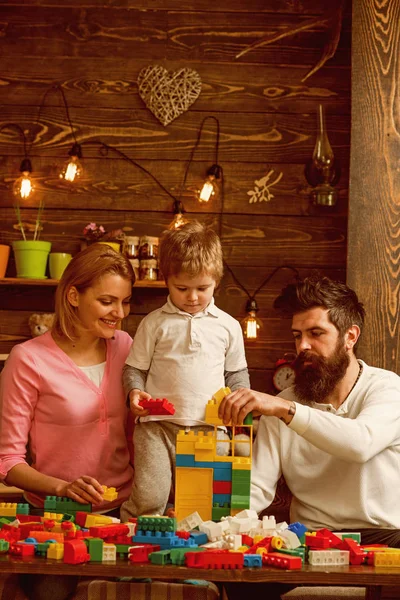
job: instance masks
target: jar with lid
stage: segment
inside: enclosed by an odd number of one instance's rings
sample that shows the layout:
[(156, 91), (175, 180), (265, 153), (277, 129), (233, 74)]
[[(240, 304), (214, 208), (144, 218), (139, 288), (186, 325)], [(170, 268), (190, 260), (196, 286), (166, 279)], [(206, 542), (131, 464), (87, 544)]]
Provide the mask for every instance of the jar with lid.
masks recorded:
[(139, 257), (139, 236), (126, 236), (126, 249), (127, 257), (130, 259), (138, 259)]
[(136, 281), (137, 280), (139, 280), (140, 276), (140, 263), (139, 259), (135, 258), (136, 259), (129, 259), (129, 261), (131, 264), (134, 271)]
[(153, 259), (147, 259), (143, 260), (140, 260), (140, 280), (157, 280), (158, 276), (158, 267), (157, 260)]
[(143, 236), (140, 238), (139, 253), (139, 257), (141, 260), (152, 259), (157, 259), (158, 255), (159, 238), (150, 236)]

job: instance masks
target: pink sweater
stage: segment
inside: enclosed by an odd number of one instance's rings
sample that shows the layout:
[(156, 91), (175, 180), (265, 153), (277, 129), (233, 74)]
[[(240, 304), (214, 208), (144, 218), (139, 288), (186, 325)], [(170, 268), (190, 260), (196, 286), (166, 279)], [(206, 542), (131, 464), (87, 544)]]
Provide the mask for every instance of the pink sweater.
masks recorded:
[[(26, 446), (29, 441), (33, 467), (41, 473), (71, 481), (83, 475), (93, 476), (103, 485), (116, 487), (119, 494), (117, 505), (123, 502), (130, 494), (133, 473), (127, 443), (126, 432), (127, 410), (122, 384), (122, 370), (132, 342), (131, 338), (126, 332), (116, 331), (114, 340), (107, 340), (107, 356), (105, 372), (99, 389), (56, 344), (49, 333), (15, 346), (12, 350), (0, 378), (0, 480), (5, 478), (9, 470), (16, 465), (26, 462)], [(32, 495), (30, 499), (35, 505), (41, 505), (43, 499)]]

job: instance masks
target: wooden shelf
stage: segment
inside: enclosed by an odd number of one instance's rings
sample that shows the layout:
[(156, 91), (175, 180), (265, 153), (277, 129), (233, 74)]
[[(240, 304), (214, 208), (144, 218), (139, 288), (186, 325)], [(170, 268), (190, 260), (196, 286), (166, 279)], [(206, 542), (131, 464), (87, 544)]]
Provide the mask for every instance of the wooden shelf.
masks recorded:
[[(53, 279), (39, 279), (17, 278), (2, 278), (0, 281), (0, 285), (12, 285), (33, 286), (31, 285), (40, 286), (57, 286), (59, 280)], [(166, 288), (166, 285), (164, 281), (137, 280), (134, 285), (134, 287), (149, 288)]]

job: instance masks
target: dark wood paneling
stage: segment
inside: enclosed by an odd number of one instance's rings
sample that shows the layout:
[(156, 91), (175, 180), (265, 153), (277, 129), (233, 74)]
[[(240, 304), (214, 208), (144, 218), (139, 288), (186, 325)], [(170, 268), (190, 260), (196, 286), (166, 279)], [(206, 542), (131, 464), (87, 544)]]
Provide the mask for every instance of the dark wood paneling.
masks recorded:
[[(318, 85), (314, 81), (300, 82), (305, 72), (304, 62), (297, 66), (293, 62), (284, 67), (265, 63), (257, 65), (238, 63), (228, 70), (226, 64), (213, 62), (191, 61), (189, 66), (200, 74), (202, 81), (202, 92), (190, 110), (210, 112), (239, 111), (247, 113), (273, 111), (296, 113), (313, 113), (317, 102), (323, 102), (329, 113), (350, 115), (350, 75), (348, 65), (341, 68), (339, 78), (337, 68), (327, 67), (318, 74)], [(39, 103), (51, 84), (56, 81), (63, 87), (73, 118), (75, 107), (98, 107), (135, 110), (143, 108), (143, 102), (139, 96), (136, 82), (140, 71), (151, 63), (148, 58), (127, 57), (123, 60), (107, 57), (100, 59), (87, 58), (82, 61), (54, 58), (49, 61), (26, 56), (23, 61), (16, 62), (14, 57), (1, 56), (2, 105), (16, 105), (33, 107)], [(46, 99), (46, 107), (61, 105), (61, 97), (56, 93), (50, 93)], [(164, 66), (171, 72), (182, 67), (182, 60), (171, 60)], [(298, 56), (304, 57), (302, 53), (297, 52)]]
[[(135, 111), (96, 108), (90, 109), (74, 109), (73, 123), (77, 130), (77, 140), (85, 145), (96, 140), (118, 147), (134, 159), (178, 160), (186, 161), (196, 140), (198, 131), (205, 114), (189, 111), (170, 124), (167, 129), (155, 123), (153, 115), (145, 108)], [(216, 113), (220, 126), (219, 161), (222, 165), (228, 161), (268, 163), (272, 162), (305, 164), (311, 157), (314, 149), (317, 130), (317, 114), (251, 113), (242, 116), (239, 124), (237, 113)], [(64, 156), (74, 142), (64, 109), (60, 107), (48, 107), (37, 126), (35, 110), (28, 115), (26, 107), (8, 106), (2, 108), (0, 126), (14, 121), (35, 136), (29, 152), (32, 159), (38, 155), (45, 155), (49, 158)], [(334, 118), (334, 127), (328, 134), (338, 160), (348, 160), (350, 139), (349, 130), (349, 117), (340, 115)], [(198, 160), (209, 161), (214, 160), (216, 139), (215, 126), (210, 120), (204, 126), (200, 145), (194, 157)], [(0, 153), (21, 157), (22, 152), (20, 136), (13, 130), (4, 130), (0, 137)], [(98, 145), (82, 147), (86, 156), (97, 156)]]
[[(351, 161), (352, 173), (351, 186), (352, 204), (349, 216), (349, 230), (352, 241), (348, 257), (348, 284), (356, 289), (367, 310), (366, 330), (360, 341), (359, 356), (374, 365), (400, 373), (399, 272), (399, 208), (400, 188), (399, 165), (400, 115), (398, 96), (399, 75), (398, 58), (400, 51), (400, 4), (395, 0), (388, 0), (382, 5), (369, 0), (354, 4), (354, 33), (355, 39), (353, 59), (354, 66), (352, 139), (353, 147)], [(377, 35), (382, 21), (390, 13), (390, 17), (378, 40)], [(393, 96), (393, 90), (397, 90), (397, 100)], [(373, 72), (373, 86), (369, 79)], [(386, 45), (391, 49), (386, 53)]]

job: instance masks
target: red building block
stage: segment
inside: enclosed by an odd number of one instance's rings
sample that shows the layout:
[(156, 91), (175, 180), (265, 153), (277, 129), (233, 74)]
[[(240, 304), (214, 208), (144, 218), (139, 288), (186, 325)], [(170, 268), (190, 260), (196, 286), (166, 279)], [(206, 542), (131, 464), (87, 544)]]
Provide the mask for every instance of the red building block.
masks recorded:
[(24, 557), (29, 556), (34, 556), (35, 554), (35, 545), (33, 544), (26, 543), (26, 544), (22, 542), (15, 542), (10, 545), (9, 552), (9, 554), (16, 556)]
[(187, 552), (185, 555), (185, 564), (189, 567), (219, 569), (232, 569), (243, 568), (244, 563), (243, 552), (231, 552), (227, 550), (207, 550), (209, 551), (197, 552)]
[(252, 548), (254, 543), (253, 538), (246, 534), (242, 534), (242, 545), (245, 545)]
[(148, 557), (150, 553), (155, 552), (160, 550), (160, 546), (148, 544), (142, 544), (144, 545), (131, 546), (128, 551), (128, 560), (133, 563), (137, 563), (150, 562)]
[(365, 559), (365, 552), (358, 543), (354, 540), (350, 538), (345, 538), (343, 541), (344, 549), (350, 551), (349, 557), (349, 561), (350, 565), (360, 565), (364, 563)]
[(83, 540), (69, 540), (64, 542), (64, 553), (63, 562), (67, 564), (79, 564), (87, 562), (90, 560), (90, 555), (88, 554), (86, 545)]
[(149, 414), (154, 415), (174, 415), (175, 411), (174, 405), (169, 402), (164, 398), (162, 399), (157, 399), (141, 400), (139, 403), (140, 406), (149, 411)]
[(176, 531), (175, 534), (178, 537), (186, 540), (190, 538), (190, 532), (188, 531)]
[(129, 532), (129, 528), (126, 524), (117, 523), (113, 524), (100, 526), (94, 526), (89, 528), (90, 536), (103, 539), (107, 539), (115, 537), (121, 535), (126, 536)]
[(326, 549), (330, 547), (330, 539), (328, 536), (320, 534), (319, 536), (306, 533), (305, 536), (305, 545), (312, 549)]
[(216, 494), (231, 494), (232, 492), (232, 481), (213, 481), (213, 493)]
[(324, 528), (317, 530), (316, 535), (318, 537), (328, 537), (329, 539), (330, 547), (338, 549), (343, 549), (342, 546), (343, 543), (341, 538), (336, 535), (331, 531), (325, 528)]
[(267, 565), (272, 566), (283, 569), (291, 570), (300, 569), (302, 568), (302, 562), (301, 557), (292, 556), (284, 554), (278, 553), (265, 553), (262, 557), (262, 562)]
[(268, 537), (266, 537), (250, 547), (249, 549), (245, 551), (245, 554), (256, 554), (257, 549), (260, 548), (266, 548), (267, 552), (269, 552), (271, 548), (271, 544), (272, 536)]

